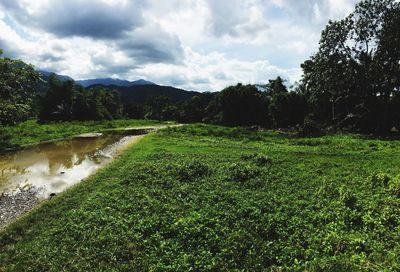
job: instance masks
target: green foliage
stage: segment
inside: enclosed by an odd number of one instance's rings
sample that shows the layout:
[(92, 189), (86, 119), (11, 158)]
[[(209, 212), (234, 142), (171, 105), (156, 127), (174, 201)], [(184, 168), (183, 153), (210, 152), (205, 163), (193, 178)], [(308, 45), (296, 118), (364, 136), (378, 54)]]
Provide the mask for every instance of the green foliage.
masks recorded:
[(122, 105), (117, 91), (106, 89), (102, 87), (96, 87), (86, 91), (82, 86), (74, 84), (76, 83), (72, 80), (60, 81), (54, 73), (49, 78), (49, 88), (45, 96), (41, 102), (41, 111), (39, 115), (39, 119), (45, 122), (49, 121), (94, 120), (109, 120), (122, 118)]
[(284, 84), (285, 81), (279, 76), (275, 79), (271, 80), (269, 80), (269, 83), (264, 86), (266, 90), (266, 93), (271, 96), (280, 94), (289, 92), (288, 91), (287, 88)]
[[(204, 125), (188, 125), (183, 127), (171, 128), (149, 135), (106, 168), (73, 188), (44, 203), (38, 208), (16, 222), (0, 234), (0, 271), (22, 271), (28, 268), (33, 271), (91, 271), (95, 270), (112, 271), (376, 271), (396, 271), (400, 269), (398, 258), (400, 251), (400, 199), (392, 193), (386, 174), (392, 180), (398, 173), (400, 158), (394, 155), (400, 146), (400, 142), (366, 139), (350, 135), (333, 135), (316, 138), (297, 138), (270, 131), (260, 131)], [(376, 179), (376, 185), (371, 185), (371, 179)]]
[(247, 126), (256, 125), (267, 126), (269, 122), (268, 101), (264, 95), (253, 85), (247, 85), (237, 84), (239, 85), (229, 87), (223, 90), (216, 96), (213, 107), (215, 107), (209, 110), (214, 113), (214, 117), (209, 118), (215, 121), (214, 122), (230, 126)]
[(400, 175), (398, 175), (390, 179), (388, 185), (389, 185), (389, 189), (391, 192), (392, 193), (397, 196), (400, 197)]
[(387, 186), (389, 183), (390, 179), (391, 179), (389, 175), (384, 173), (378, 173), (380, 174), (376, 174), (371, 177), (371, 181), (374, 186)]
[(170, 101), (168, 97), (164, 96), (153, 96), (147, 103), (147, 113), (145, 117), (149, 119), (155, 119), (160, 121), (163, 120), (163, 113), (166, 111), (170, 104)]
[(304, 92), (308, 98), (318, 122), (326, 126), (332, 125), (356, 131), (383, 134), (388, 133), (393, 126), (399, 127), (399, 117), (398, 113), (399, 101), (397, 97), (400, 89), (400, 80), (398, 76), (400, 69), (399, 57), (400, 53), (398, 46), (393, 46), (394, 42), (400, 39), (400, 2), (393, 0), (363, 0), (357, 4), (354, 12), (344, 19), (337, 21), (330, 21), (322, 33), (318, 52), (302, 65), (304, 74), (302, 81)]
[(269, 110), (273, 121), (275, 126), (279, 128), (283, 128), (292, 127), (302, 124), (304, 120), (307, 113), (307, 102), (305, 96), (299, 93), (293, 92), (279, 92), (272, 96), (271, 104), (269, 106)]
[(39, 79), (39, 76), (32, 65), (28, 65), (20, 60), (15, 60), (8, 58), (1, 57), (4, 51), (0, 50), (0, 125), (11, 125), (28, 119), (32, 113), (32, 101), (34, 94), (34, 88)]

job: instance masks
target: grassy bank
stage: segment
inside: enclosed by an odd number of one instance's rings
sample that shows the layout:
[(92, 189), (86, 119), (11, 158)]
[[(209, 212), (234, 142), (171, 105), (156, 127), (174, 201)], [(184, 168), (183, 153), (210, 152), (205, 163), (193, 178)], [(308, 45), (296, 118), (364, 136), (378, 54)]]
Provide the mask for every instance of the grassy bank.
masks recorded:
[(20, 146), (50, 140), (65, 138), (84, 133), (96, 132), (108, 129), (131, 127), (160, 125), (160, 122), (152, 120), (123, 120), (101, 121), (86, 121), (82, 122), (78, 121), (44, 124), (40, 124), (34, 120), (30, 120), (14, 126), (8, 126), (3, 128), (3, 130), (9, 138), (8, 142), (2, 143), (4, 147)]
[(187, 271), (191, 270), (234, 271), (286, 271), (398, 271), (400, 267), (398, 260), (400, 253), (400, 182), (396, 176), (399, 171), (400, 158), (397, 154), (400, 147), (400, 141), (365, 140), (352, 136), (328, 136), (320, 138), (291, 138), (271, 132), (255, 132), (201, 125), (195, 125), (163, 130), (148, 136), (109, 166), (84, 182), (45, 203), (0, 234), (0, 271)]

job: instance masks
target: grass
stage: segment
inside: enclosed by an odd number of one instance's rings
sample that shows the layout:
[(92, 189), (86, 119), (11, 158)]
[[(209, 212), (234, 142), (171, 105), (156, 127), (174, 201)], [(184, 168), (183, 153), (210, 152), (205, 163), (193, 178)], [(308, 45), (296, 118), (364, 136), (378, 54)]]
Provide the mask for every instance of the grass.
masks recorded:
[(44, 203), (0, 233), (0, 271), (245, 271), (400, 271), (400, 242), (399, 155), (400, 141), (368, 140), (349, 135), (328, 136), (317, 138), (293, 138), (273, 132), (252, 132), (240, 129), (201, 125), (191, 125), (159, 131), (147, 136), (107, 167), (88, 179), (62, 194)]
[(9, 136), (10, 140), (5, 144), (5, 147), (19, 146), (57, 139), (67, 138), (76, 135), (84, 133), (97, 132), (109, 129), (114, 129), (130, 127), (151, 126), (156, 125), (160, 125), (160, 122), (152, 120), (123, 120), (101, 121), (87, 121), (83, 122), (79, 121), (44, 124), (40, 124), (35, 120), (29, 120), (14, 126), (8, 126), (3, 128), (4, 133)]

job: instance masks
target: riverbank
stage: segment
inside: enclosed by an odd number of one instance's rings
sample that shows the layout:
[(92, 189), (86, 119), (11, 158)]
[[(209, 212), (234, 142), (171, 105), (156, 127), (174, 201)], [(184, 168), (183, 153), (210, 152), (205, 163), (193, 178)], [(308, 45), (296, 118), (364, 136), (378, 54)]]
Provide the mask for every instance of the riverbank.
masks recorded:
[(100, 134), (94, 134), (78, 135), (73, 139), (41, 143), (22, 150), (9, 153), (0, 157), (0, 230), (11, 222), (23, 214), (33, 209), (36, 205), (45, 200), (58, 194), (84, 179), (106, 165), (118, 156), (127, 148), (141, 140), (146, 134), (155, 129), (154, 127), (145, 129), (135, 129), (131, 128), (122, 135), (120, 131), (104, 135)]
[(400, 141), (369, 140), (350, 135), (330, 136), (314, 138), (296, 138), (269, 131), (254, 131), (205, 125), (189, 125), (184, 127), (164, 129), (149, 135), (110, 164), (85, 181), (47, 201), (0, 233), (0, 271), (23, 271), (27, 268), (36, 271), (200, 271), (208, 270), (227, 271), (362, 271), (399, 270), (400, 240), (400, 199), (394, 189), (400, 163)]
[(23, 214), (31, 210), (39, 203), (39, 199), (38, 199), (36, 190), (32, 188), (27, 189), (22, 189), (17, 192), (13, 194), (0, 194), (0, 230), (3, 228), (13, 220), (14, 220)]
[(40, 124), (34, 120), (30, 120), (14, 126), (9, 126), (2, 128), (3, 132), (9, 137), (9, 140), (0, 144), (0, 150), (18, 147), (49, 141), (64, 139), (80, 134), (100, 132), (110, 130), (130, 128), (155, 127), (173, 123), (167, 122), (160, 122), (153, 120), (122, 120), (100, 121), (82, 121), (64, 122), (45, 124)]

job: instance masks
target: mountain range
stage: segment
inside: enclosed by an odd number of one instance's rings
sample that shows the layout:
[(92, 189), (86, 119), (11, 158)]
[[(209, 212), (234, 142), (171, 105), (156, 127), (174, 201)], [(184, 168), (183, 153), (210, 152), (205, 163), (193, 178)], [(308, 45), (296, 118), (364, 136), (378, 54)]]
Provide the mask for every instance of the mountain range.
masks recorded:
[[(74, 81), (78, 84), (88, 89), (98, 86), (102, 86), (116, 90), (120, 93), (123, 104), (134, 103), (143, 103), (154, 96), (165, 96), (169, 98), (171, 102), (175, 103), (187, 100), (201, 93), (198, 92), (188, 91), (170, 86), (162, 86), (143, 79), (132, 81), (109, 78), (97, 78), (99, 79), (78, 80)], [(38, 71), (41, 75), (42, 81), (39, 88), (42, 91), (47, 89), (47, 84), (49, 77), (52, 73), (47, 71)], [(73, 80), (71, 77), (63, 75), (56, 74), (57, 78), (62, 81)]]

